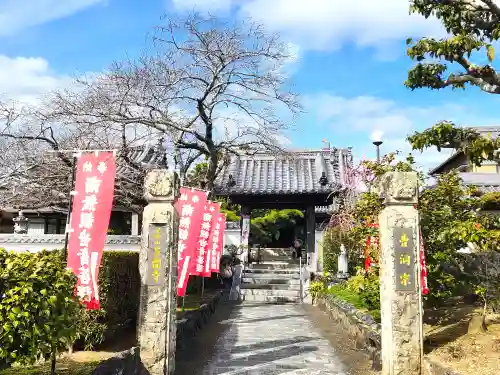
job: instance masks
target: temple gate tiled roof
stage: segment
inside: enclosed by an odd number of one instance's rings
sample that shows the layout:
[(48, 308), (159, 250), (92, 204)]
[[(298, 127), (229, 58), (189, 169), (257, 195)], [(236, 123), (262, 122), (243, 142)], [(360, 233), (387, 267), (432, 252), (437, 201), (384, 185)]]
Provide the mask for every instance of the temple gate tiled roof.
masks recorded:
[(261, 152), (249, 155), (247, 154), (233, 155), (229, 164), (221, 173), (216, 182), (216, 192), (225, 195), (243, 194), (250, 195), (283, 194), (303, 194), (326, 193), (334, 192), (342, 189), (345, 185), (347, 169), (352, 167), (352, 154), (351, 149), (335, 149), (295, 151), (280, 153)]

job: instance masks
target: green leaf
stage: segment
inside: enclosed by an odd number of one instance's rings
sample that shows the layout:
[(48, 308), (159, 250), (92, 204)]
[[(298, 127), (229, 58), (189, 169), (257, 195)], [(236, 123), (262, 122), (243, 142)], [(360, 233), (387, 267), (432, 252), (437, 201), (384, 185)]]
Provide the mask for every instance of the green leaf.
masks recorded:
[(487, 45), (486, 47), (487, 53), (487, 57), (490, 63), (492, 63), (495, 57), (495, 51), (493, 46), (491, 45)]

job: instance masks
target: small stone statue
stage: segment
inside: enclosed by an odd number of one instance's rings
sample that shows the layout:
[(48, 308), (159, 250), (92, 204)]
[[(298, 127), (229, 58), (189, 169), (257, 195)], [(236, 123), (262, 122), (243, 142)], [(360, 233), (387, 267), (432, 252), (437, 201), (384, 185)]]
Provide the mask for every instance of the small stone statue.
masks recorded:
[(340, 253), (338, 256), (338, 268), (337, 277), (340, 278), (345, 279), (343, 278), (348, 278), (348, 260), (347, 251), (344, 245), (342, 243), (340, 249)]
[(18, 214), (18, 217), (13, 218), (14, 226), (14, 234), (27, 234), (28, 232), (28, 218), (24, 216), (24, 214), (22, 210), (20, 210)]

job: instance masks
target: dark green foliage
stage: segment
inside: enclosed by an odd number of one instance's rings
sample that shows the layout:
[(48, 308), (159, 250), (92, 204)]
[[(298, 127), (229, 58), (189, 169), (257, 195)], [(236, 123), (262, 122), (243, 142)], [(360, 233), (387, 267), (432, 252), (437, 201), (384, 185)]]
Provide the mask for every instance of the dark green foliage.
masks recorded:
[(322, 241), (323, 251), (323, 269), (329, 273), (336, 274), (338, 267), (338, 256), (340, 252), (340, 247), (342, 243), (341, 237), (342, 235), (340, 228), (336, 227), (332, 227), (324, 233)]
[[(405, 85), (412, 90), (419, 88), (441, 89), (448, 87), (455, 89), (463, 89), (468, 85), (478, 87), (485, 92), (496, 94), (500, 94), (500, 79), (494, 66), (495, 52), (492, 44), (500, 38), (500, 13), (496, 2), (487, 0), (467, 1), (410, 0), (410, 11), (427, 17), (433, 16), (439, 20), (449, 34), (448, 38), (437, 39), (430, 37), (424, 37), (415, 41), (411, 39), (407, 39), (408, 51), (408, 56), (417, 62), (416, 66), (410, 70)], [(488, 60), (486, 64), (482, 63), (484, 56)], [(454, 72), (447, 73), (450, 69)]]
[(103, 256), (99, 277), (101, 309), (85, 311), (79, 323), (80, 340), (76, 343), (88, 348), (92, 348), (118, 332), (136, 324), (139, 305), (140, 285), (140, 278), (138, 266), (138, 252), (106, 251)]
[(77, 322), (82, 306), (73, 296), (76, 278), (72, 272), (66, 270), (64, 259), (60, 252), (47, 252), (31, 253), (25, 252), (9, 253), (2, 249), (0, 255), (0, 362), (28, 364), (32, 363), (39, 359), (47, 359), (61, 351), (65, 351), (77, 336)]
[(296, 225), (297, 219), (304, 217), (302, 211), (293, 209), (287, 209), (283, 210), (269, 210), (265, 215), (251, 219), (251, 223), (252, 243), (267, 244), (278, 238), (280, 230)]
[(205, 161), (196, 164), (186, 175), (185, 180), (183, 186), (201, 189), (206, 185), (206, 178), (208, 167), (208, 163)]
[(407, 138), (413, 149), (421, 151), (431, 147), (436, 147), (440, 152), (442, 148), (452, 148), (467, 155), (468, 160), (474, 165), (479, 166), (485, 161), (495, 160), (495, 151), (500, 148), (500, 140), (489, 135), (484, 136), (475, 130), (456, 126), (454, 123), (447, 121), (442, 121), (423, 131), (417, 132)]

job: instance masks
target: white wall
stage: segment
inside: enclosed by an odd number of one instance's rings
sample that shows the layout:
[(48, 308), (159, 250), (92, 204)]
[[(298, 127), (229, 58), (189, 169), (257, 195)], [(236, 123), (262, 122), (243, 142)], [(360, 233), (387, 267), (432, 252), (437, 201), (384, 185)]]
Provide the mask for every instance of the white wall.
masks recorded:
[[(49, 235), (30, 233), (25, 235), (9, 234), (0, 234), (0, 248), (12, 251), (27, 251), (34, 252), (44, 250), (55, 250), (63, 248), (65, 236), (53, 234)], [(104, 249), (110, 251), (124, 250), (127, 251), (140, 251), (140, 236), (112, 235), (108, 235), (106, 244)], [(239, 246), (240, 242), (240, 229), (226, 229), (224, 237), (223, 245), (234, 245)]]
[[(55, 250), (64, 248), (65, 236), (63, 235), (46, 235), (40, 234), (36, 235), (28, 234), (24, 235), (12, 234), (0, 234), (0, 248), (1, 248), (11, 251), (26, 251), (35, 252), (43, 250)], [(122, 250), (126, 251), (139, 251), (140, 247), (140, 236), (135, 236), (108, 235), (104, 250), (112, 251)]]
[(240, 241), (240, 229), (226, 229), (225, 232), (223, 245), (224, 243), (224, 250), (226, 245), (232, 245), (239, 246), (241, 242)]

